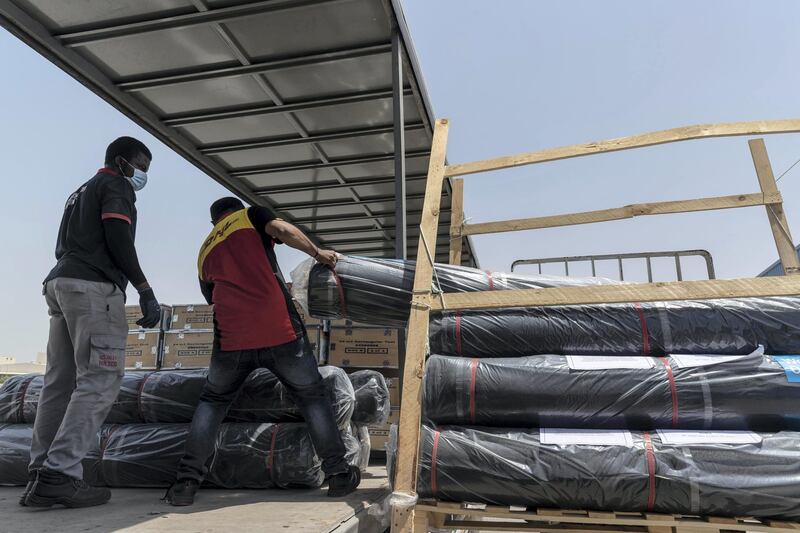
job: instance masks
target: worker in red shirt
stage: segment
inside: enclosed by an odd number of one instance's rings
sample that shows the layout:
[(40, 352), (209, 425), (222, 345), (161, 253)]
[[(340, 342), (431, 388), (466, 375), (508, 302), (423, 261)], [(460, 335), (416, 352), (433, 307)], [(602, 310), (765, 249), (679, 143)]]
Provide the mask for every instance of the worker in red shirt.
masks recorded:
[(214, 227), (200, 249), (198, 266), (201, 289), (208, 303), (213, 303), (215, 314), (215, 342), (207, 380), (191, 424), (184, 455), (178, 469), (177, 480), (166, 493), (165, 500), (175, 506), (192, 505), (199, 484), (208, 472), (207, 463), (212, 455), (219, 427), (242, 384), (254, 369), (267, 368), (274, 373), (290, 393), (300, 408), (328, 482), (328, 496), (341, 497), (355, 490), (360, 482), (360, 470), (346, 462), (345, 447), (336, 424), (331, 403), (323, 383), (302, 321), (295, 308), (278, 266), (274, 250), (275, 243), (284, 243), (313, 257), (319, 262), (333, 268), (337, 259), (335, 251), (319, 249), (296, 227), (276, 217), (265, 207), (246, 207), (237, 198), (227, 197), (213, 202), (210, 211)]

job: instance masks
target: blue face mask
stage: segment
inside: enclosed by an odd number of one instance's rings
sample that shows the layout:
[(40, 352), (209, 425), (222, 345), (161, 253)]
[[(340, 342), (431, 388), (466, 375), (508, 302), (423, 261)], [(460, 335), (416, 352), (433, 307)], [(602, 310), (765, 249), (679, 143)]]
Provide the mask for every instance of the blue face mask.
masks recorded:
[(138, 192), (144, 188), (147, 182), (148, 177), (146, 172), (139, 169), (130, 164), (129, 162), (125, 161), (133, 170), (133, 174), (131, 177), (125, 176), (123, 171), (124, 178), (129, 181), (134, 190)]

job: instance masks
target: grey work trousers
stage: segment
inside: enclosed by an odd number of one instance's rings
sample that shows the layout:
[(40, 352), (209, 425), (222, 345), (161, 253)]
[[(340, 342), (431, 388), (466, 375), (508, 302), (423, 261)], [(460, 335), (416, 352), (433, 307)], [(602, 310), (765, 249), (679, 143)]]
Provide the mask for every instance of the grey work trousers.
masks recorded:
[(118, 394), (124, 371), (124, 356), (127, 334), (123, 292), (114, 283), (88, 281), (69, 278), (56, 278), (45, 283), (44, 291), (50, 319), (46, 369), (35, 421), (31, 449), (30, 470), (45, 467), (79, 479), (83, 477), (82, 460), (92, 445), (101, 426)]

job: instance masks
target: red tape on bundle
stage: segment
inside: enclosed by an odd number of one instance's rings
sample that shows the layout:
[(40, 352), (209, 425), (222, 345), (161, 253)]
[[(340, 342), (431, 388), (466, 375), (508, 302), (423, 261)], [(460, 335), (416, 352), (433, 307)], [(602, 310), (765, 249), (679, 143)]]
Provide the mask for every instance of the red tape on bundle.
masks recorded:
[(346, 318), (348, 313), (347, 313), (345, 297), (343, 286), (341, 280), (335, 270), (331, 269), (336, 283), (340, 298), (341, 306), (342, 318)]
[(17, 423), (25, 423), (24, 416), (25, 397), (28, 389), (33, 380), (36, 376), (31, 376), (23, 381), (20, 391), (19, 404), (17, 410)]
[(139, 418), (144, 422), (148, 422), (145, 420), (144, 413), (141, 402), (143, 390), (146, 382), (153, 373), (154, 372), (148, 372), (144, 377), (139, 386), (137, 390), (137, 394), (136, 398), (137, 408), (139, 414)]
[(676, 384), (673, 370), (670, 365), (668, 358), (664, 357), (660, 358), (660, 361), (664, 364), (670, 389), (672, 405), (672, 428), (677, 428), (679, 417), (679, 408)]
[(431, 480), (430, 480), (432, 495), (434, 498), (436, 495), (437, 488), (436, 481), (436, 470), (438, 451), (439, 442), (441, 433), (437, 430), (435, 430), (432, 452), (431, 467)]
[(476, 419), (476, 384), (477, 370), (479, 362), (479, 359), (473, 358), (471, 362), (471, 370), (470, 393), (470, 418), (472, 423), (474, 424)]
[(492, 272), (488, 270), (484, 272), (487, 274), (489, 286), (489, 291), (491, 291), (495, 290), (493, 277), (492, 276)]
[(647, 507), (648, 511), (652, 511), (654, 507), (656, 495), (655, 482), (655, 459), (653, 446), (650, 433), (646, 432), (643, 434), (647, 459), (647, 463), (649, 479), (648, 484), (648, 496)]
[(647, 324), (643, 310), (642, 305), (638, 302), (633, 304), (635, 309), (637, 312), (640, 322), (642, 331), (643, 343), (643, 355), (650, 355), (650, 349), (649, 334)]
[(278, 433), (280, 429), (280, 424), (276, 424), (274, 430), (272, 437), (270, 446), (270, 450), (268, 460), (268, 467), (270, 475), (270, 479), (275, 483), (275, 478), (273, 470), (274, 460), (274, 452), (276, 444), (277, 438)]
[(457, 310), (455, 317), (455, 339), (456, 351), (458, 356), (462, 356), (461, 328), (461, 314)]

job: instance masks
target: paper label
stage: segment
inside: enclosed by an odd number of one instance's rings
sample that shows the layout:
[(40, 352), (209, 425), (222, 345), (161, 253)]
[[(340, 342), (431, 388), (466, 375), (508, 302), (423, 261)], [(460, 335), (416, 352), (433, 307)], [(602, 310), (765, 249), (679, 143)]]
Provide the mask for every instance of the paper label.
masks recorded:
[(621, 446), (631, 447), (633, 444), (633, 440), (631, 432), (626, 430), (604, 430), (540, 428), (540, 440), (542, 444), (560, 445), (560, 446), (577, 444), (582, 445)]
[(697, 431), (675, 430), (656, 430), (663, 444), (672, 445), (713, 444), (756, 444), (760, 443), (762, 439), (758, 434), (748, 431)]
[(138, 340), (145, 340), (146, 336), (146, 334), (142, 331), (140, 331), (138, 335)]
[(620, 369), (647, 369), (652, 368), (655, 364), (655, 359), (651, 357), (629, 356), (573, 356), (571, 355), (566, 357), (569, 368), (575, 370), (597, 370)]
[(770, 357), (784, 369), (788, 382), (793, 383), (800, 383), (800, 355), (785, 355), (781, 356), (772, 356)]
[(676, 367), (681, 368), (689, 368), (706, 366), (729, 362), (749, 357), (763, 356), (764, 348), (760, 346), (753, 352), (746, 355), (724, 355), (702, 354), (676, 354), (668, 356), (674, 362)]

